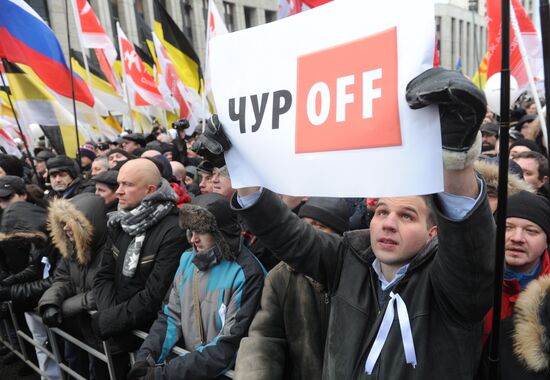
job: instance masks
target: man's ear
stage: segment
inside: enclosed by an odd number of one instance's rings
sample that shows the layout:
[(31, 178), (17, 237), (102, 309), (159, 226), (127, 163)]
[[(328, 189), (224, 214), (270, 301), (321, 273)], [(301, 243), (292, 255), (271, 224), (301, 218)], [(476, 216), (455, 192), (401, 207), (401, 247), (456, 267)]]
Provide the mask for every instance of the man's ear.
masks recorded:
[(544, 186), (548, 181), (548, 176), (544, 176), (542, 180)]
[(152, 185), (148, 185), (147, 188), (147, 194), (150, 194), (154, 192), (158, 189), (158, 186)]
[(428, 241), (432, 240), (435, 236), (437, 236), (438, 229), (437, 225), (434, 225), (429, 229), (428, 234), (429, 238)]

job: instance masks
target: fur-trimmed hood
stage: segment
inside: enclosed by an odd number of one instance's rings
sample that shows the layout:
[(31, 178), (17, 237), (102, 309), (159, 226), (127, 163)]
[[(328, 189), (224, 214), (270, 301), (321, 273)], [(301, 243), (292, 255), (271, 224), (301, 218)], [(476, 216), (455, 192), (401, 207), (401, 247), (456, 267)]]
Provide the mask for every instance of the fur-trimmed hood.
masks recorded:
[(21, 239), (31, 242), (42, 244), (46, 243), (48, 239), (46, 232), (47, 211), (43, 208), (28, 202), (18, 202), (11, 205), (5, 209), (2, 215), (2, 221), (0, 227), (0, 243), (12, 240)]
[[(492, 187), (496, 189), (498, 186), (498, 165), (492, 163), (485, 160), (479, 160), (474, 163), (474, 167), (477, 173), (484, 179), (488, 186)], [(521, 191), (527, 191), (535, 194), (535, 189), (528, 183), (517, 176), (518, 175), (510, 174), (508, 176), (508, 196), (515, 194)]]
[(207, 193), (194, 198), (191, 204), (186, 204), (181, 207), (179, 213), (179, 222), (180, 226), (183, 230), (187, 230), (204, 233), (211, 233), (214, 237), (223, 257), (228, 260), (234, 260), (240, 249), (240, 229), (238, 225), (235, 213), (230, 209), (229, 202), (226, 198), (219, 194), (213, 193)]
[(75, 260), (81, 265), (85, 266), (89, 264), (99, 248), (106, 241), (106, 222), (105, 207), (103, 198), (94, 195), (90, 193), (84, 193), (74, 197), (70, 200), (62, 199), (54, 199), (50, 204), (48, 216), (48, 229), (53, 243), (58, 249), (64, 258), (70, 258), (73, 251), (73, 244), (67, 237), (63, 229), (65, 225), (69, 225), (74, 234), (74, 250), (76, 254)]
[(544, 275), (532, 281), (523, 292), (521, 292), (515, 306), (514, 325), (514, 352), (529, 369), (536, 372), (548, 371), (550, 367), (550, 275)]

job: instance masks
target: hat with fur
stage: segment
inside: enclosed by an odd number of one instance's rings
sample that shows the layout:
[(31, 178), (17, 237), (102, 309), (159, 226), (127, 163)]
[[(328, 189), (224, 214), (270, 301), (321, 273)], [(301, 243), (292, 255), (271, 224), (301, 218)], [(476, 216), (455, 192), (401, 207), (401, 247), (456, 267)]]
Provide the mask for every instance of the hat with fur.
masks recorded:
[(240, 243), (240, 230), (238, 226), (235, 213), (231, 209), (228, 200), (220, 194), (212, 193), (207, 193), (194, 198), (190, 204), (186, 204), (181, 207), (179, 213), (179, 224), (182, 229), (202, 233), (211, 233), (214, 237), (223, 257), (229, 260), (234, 260), (238, 252), (238, 248)]
[[(488, 187), (495, 189), (498, 189), (498, 178), (499, 172), (498, 161), (494, 160), (480, 159), (474, 163), (474, 169), (485, 181)], [(508, 195), (510, 196), (521, 191), (526, 191), (534, 193), (535, 189), (530, 184), (526, 182), (517, 175), (509, 171), (508, 178)]]
[(48, 222), (47, 226), (53, 243), (64, 258), (70, 258), (73, 251), (73, 244), (67, 236), (64, 230), (65, 225), (70, 226), (74, 237), (74, 249), (76, 261), (81, 265), (85, 266), (90, 263), (99, 246), (104, 243), (106, 236), (106, 221), (104, 201), (101, 197), (88, 193), (84, 193), (76, 196), (70, 200), (62, 199), (55, 199), (51, 201), (48, 211)]
[(514, 332), (513, 336), (514, 346), (514, 352), (523, 364), (530, 370), (536, 372), (550, 371), (550, 321), (548, 317), (550, 310), (550, 275), (544, 275), (530, 282), (526, 289), (520, 293), (514, 308)]

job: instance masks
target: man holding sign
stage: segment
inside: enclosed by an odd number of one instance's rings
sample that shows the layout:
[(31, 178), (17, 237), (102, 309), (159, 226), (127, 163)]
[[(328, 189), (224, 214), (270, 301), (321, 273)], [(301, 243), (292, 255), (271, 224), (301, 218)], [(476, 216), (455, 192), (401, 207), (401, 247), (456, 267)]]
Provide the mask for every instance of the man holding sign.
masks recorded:
[[(239, 188), (231, 204), (253, 233), (263, 244), (294, 269), (325, 285), (329, 291), (331, 308), (324, 356), (323, 379), (472, 379), (481, 355), (482, 320), (491, 305), (494, 250), (494, 223), (486, 198), (485, 183), (475, 175), (472, 165), (481, 149), (481, 139), (478, 131), (486, 110), (485, 96), (469, 81), (459, 73), (442, 69), (429, 69), (414, 79), (407, 85), (406, 98), (410, 108), (416, 109), (438, 104), (444, 155), (444, 192), (428, 196), (382, 197), (375, 211), (370, 231), (355, 231), (340, 237), (321, 233), (301, 221), (269, 190), (257, 187)], [(206, 156), (228, 150), (231, 145), (225, 136), (217, 119), (213, 118), (197, 145), (198, 153)], [(254, 378), (255, 374), (246, 374), (245, 379)]]

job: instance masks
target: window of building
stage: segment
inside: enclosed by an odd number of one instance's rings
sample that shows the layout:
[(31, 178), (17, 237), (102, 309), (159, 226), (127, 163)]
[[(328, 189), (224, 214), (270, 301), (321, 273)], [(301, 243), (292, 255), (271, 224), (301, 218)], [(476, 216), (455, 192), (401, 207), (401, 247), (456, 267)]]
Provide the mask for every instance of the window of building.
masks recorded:
[(268, 10), (265, 10), (265, 17), (266, 23), (270, 23), (270, 22), (278, 20), (277, 19), (277, 12)]
[(183, 31), (185, 35), (188, 39), (190, 41), (192, 41), (192, 7), (189, 0), (182, 0), (181, 2), (181, 6), (183, 27)]
[(208, 7), (209, 1), (207, 0), (202, 0), (202, 7), (203, 17), (205, 28), (209, 27), (208, 26)]
[(111, 17), (112, 29), (113, 30), (115, 35), (116, 35), (116, 23), (119, 22), (119, 14), (117, 0), (109, 0), (109, 5)]
[(145, 19), (146, 21), (145, 9), (144, 0), (135, 0), (135, 8), (136, 14), (142, 17), (144, 21)]
[(469, 71), (471, 67), (471, 53), (470, 49), (471, 45), (471, 38), (470, 31), (471, 27), (469, 22), (467, 22), (466, 25), (466, 41), (465, 62), (464, 61), (465, 70), (462, 71), (464, 72), (469, 72)]
[(256, 9), (251, 7), (246, 7), (245, 5), (244, 9), (245, 23), (245, 27), (247, 28), (255, 26), (255, 23)]
[(464, 33), (463, 24), (463, 20), (459, 20), (459, 24), (458, 41), (458, 54), (457, 61), (454, 62), (455, 65), (459, 59), (464, 60), (463, 53), (463, 46), (464, 40), (463, 31)]
[(454, 17), (451, 17), (451, 65), (454, 65), (456, 61), (456, 29), (456, 21)]
[(235, 30), (234, 19), (234, 3), (225, 2), (223, 3), (224, 9), (224, 13), (225, 23), (227, 28), (229, 32), (231, 32)]
[(49, 25), (50, 25), (49, 11), (48, 7), (47, 0), (25, 0), (26, 3), (31, 6), (42, 19)]
[(440, 16), (436, 16), (435, 18), (436, 36), (436, 44), (435, 48), (440, 54), (441, 42), (441, 18)]

